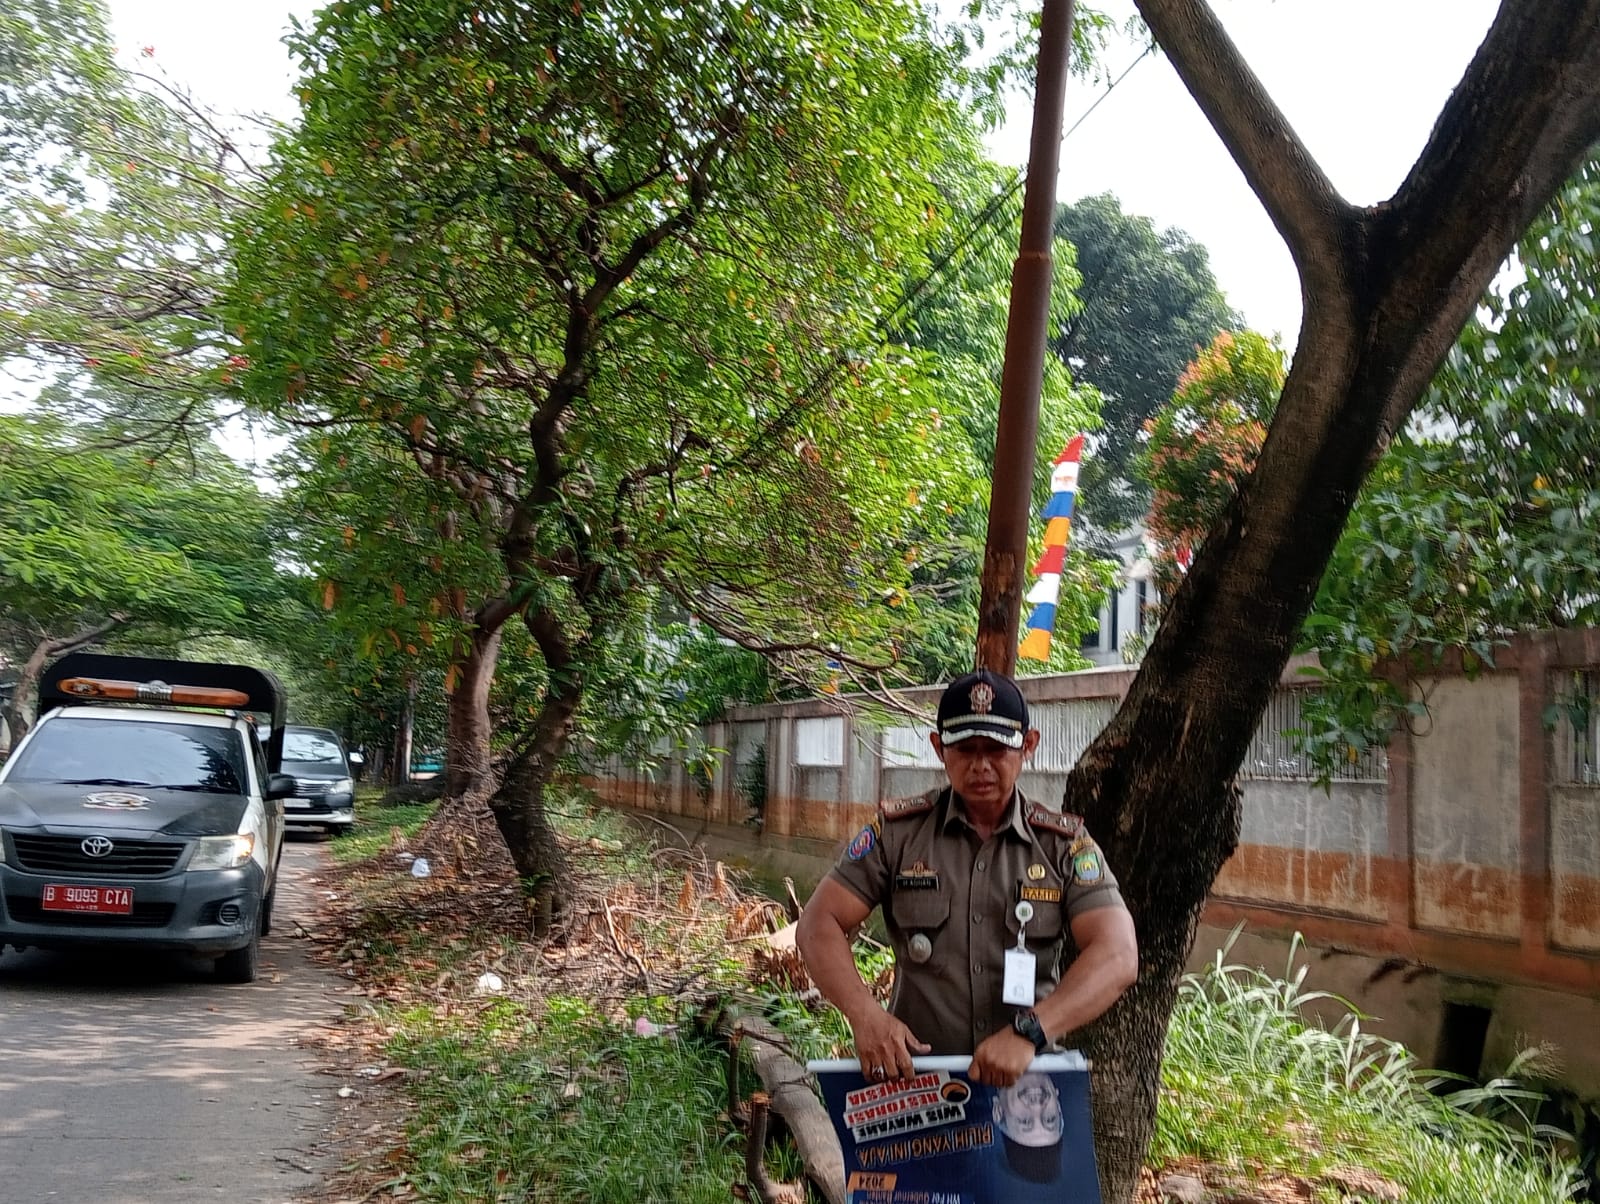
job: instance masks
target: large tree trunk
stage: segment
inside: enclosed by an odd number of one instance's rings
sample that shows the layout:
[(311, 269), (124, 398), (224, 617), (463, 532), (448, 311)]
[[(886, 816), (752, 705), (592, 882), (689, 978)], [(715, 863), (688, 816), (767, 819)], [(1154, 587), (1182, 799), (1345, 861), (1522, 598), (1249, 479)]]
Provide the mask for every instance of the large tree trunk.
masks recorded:
[(488, 704), (499, 656), (504, 620), (487, 629), (481, 619), (472, 631), (466, 655), (459, 664), (457, 681), (448, 703), (448, 729), (445, 760), (446, 784), (445, 808), (477, 808), (494, 790), (491, 738), (492, 728)]
[(582, 694), (580, 685), (570, 680), (559, 686), (553, 684), (545, 699), (529, 741), (510, 763), (498, 788), (489, 799), (490, 809), (508, 848), (517, 873), (534, 905), (537, 928), (541, 931), (566, 911), (570, 901), (569, 865), (547, 814), (545, 793), (568, 740)]
[(10, 746), (13, 750), (31, 727), (35, 717), (38, 687), (47, 663), (55, 657), (83, 649), (97, 642), (106, 635), (128, 622), (127, 616), (118, 614), (68, 637), (57, 639), (46, 637), (39, 642), (23, 665), (4, 716), (10, 735)]
[(1177, 593), (1123, 706), (1071, 775), (1063, 802), (1087, 818), (1117, 870), (1140, 934), (1142, 972), (1133, 988), (1084, 1039), (1095, 1066), (1095, 1122), (1103, 1188), (1111, 1204), (1131, 1200), (1155, 1115), (1166, 1024), (1209, 886), (1238, 841), (1241, 805), (1233, 781), (1366, 474), (1406, 418), (1514, 242), (1600, 134), (1600, 0), (1506, 3), (1402, 189), (1386, 204), (1360, 209), (1340, 199), (1201, 0), (1138, 0), (1142, 14), (1285, 236), (1301, 273), (1306, 315), (1295, 359), (1255, 471), (1208, 538)]

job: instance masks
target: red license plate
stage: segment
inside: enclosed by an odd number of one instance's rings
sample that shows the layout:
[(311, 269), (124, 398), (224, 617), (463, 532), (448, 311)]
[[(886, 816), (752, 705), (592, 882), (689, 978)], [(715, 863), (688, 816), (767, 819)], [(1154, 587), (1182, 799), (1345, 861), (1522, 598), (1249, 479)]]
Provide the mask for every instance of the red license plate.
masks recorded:
[(132, 888), (101, 886), (73, 886), (52, 884), (42, 887), (41, 905), (43, 910), (107, 914), (130, 914), (133, 906)]

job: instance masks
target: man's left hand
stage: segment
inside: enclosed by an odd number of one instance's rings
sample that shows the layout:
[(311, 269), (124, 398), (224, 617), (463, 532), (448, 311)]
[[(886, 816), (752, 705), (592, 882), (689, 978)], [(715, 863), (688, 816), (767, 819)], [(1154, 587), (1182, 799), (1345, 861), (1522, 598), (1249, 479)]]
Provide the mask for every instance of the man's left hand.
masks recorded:
[(994, 1034), (977, 1047), (967, 1074), (972, 1081), (1002, 1088), (1012, 1086), (1027, 1069), (1037, 1053), (1032, 1042), (1013, 1031), (1007, 1030)]

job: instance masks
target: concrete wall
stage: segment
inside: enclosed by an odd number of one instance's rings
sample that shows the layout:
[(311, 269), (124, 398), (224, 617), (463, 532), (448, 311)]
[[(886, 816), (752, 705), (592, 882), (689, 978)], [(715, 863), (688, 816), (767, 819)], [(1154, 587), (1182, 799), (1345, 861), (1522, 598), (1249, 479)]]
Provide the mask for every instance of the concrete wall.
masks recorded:
[(1521, 868), (1519, 786), (1520, 752), (1517, 675), (1493, 672), (1476, 679), (1434, 679), (1414, 687), (1414, 697), (1426, 699), (1431, 715), (1428, 738), (1413, 741), (1411, 806), (1412, 826), (1411, 886), (1418, 928), (1516, 940), (1521, 929)]
[[(1600, 630), (1523, 637), (1498, 655), (1494, 670), (1470, 675), (1452, 663), (1413, 687), (1429, 714), (1381, 749), (1345, 767), (1329, 789), (1318, 787), (1283, 731), (1296, 725), (1307, 681), (1291, 665), (1242, 766), (1242, 844), (1217, 879), (1194, 956), (1207, 963), (1237, 922), (1247, 925), (1232, 957), (1281, 973), (1295, 932), (1308, 940), (1308, 988), (1337, 992), (1377, 1019), (1373, 1028), (1408, 1043), (1425, 1063), (1434, 1058), (1453, 1010), (1485, 1008), (1491, 1015), (1480, 1068), (1494, 1074), (1523, 1046), (1542, 1039), (1558, 1047), (1572, 1087), (1600, 1094), (1600, 968), (1600, 726), (1583, 733), (1545, 723), (1551, 704), (1576, 690), (1600, 694)], [(767, 765), (765, 806), (757, 824), (731, 772), (719, 771), (704, 802), (682, 772), (658, 771), (653, 780), (611, 763), (589, 781), (601, 796), (623, 806), (675, 818), (718, 849), (791, 876), (804, 893), (824, 874), (845, 840), (872, 816), (877, 799), (914, 795), (943, 783), (936, 761), (921, 751), (922, 730), (907, 719), (899, 730), (873, 729), (830, 700), (740, 709), (706, 736), (744, 766), (764, 747)], [(1023, 681), (1043, 741), (1021, 785), (1040, 802), (1059, 800), (1067, 772), (1125, 695), (1134, 671), (1112, 668)], [(840, 715), (844, 724), (842, 764), (808, 765), (794, 735), (797, 720)], [(938, 689), (912, 691), (914, 701), (931, 714)]]

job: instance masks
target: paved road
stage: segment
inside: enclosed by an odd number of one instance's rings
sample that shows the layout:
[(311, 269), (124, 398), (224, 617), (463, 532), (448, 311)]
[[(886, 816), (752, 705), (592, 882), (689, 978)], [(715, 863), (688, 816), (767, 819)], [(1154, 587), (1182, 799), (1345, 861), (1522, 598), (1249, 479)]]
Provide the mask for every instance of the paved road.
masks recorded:
[(209, 964), (178, 958), (7, 952), (0, 960), (0, 1200), (7, 1204), (178, 1204), (225, 1199), (236, 1204), (275, 1204), (293, 1199), (319, 1185), (315, 1145), (335, 1109), (338, 1080), (313, 1074), (314, 1060), (298, 1043), (340, 1013), (332, 993), (338, 977), (308, 960), (308, 941), (293, 938), (298, 921), (310, 926), (317, 901), (307, 878), (325, 855), (320, 845), (292, 838), (286, 846), (273, 934), (263, 945), (260, 977), (255, 984), (227, 986), (212, 981)]

